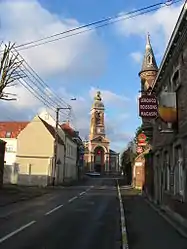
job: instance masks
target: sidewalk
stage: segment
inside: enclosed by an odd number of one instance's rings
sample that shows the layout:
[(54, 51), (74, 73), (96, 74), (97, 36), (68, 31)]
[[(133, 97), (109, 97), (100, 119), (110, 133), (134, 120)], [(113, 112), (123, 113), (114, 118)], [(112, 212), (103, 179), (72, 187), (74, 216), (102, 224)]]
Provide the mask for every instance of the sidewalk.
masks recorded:
[(14, 203), (22, 201), (27, 200), (38, 197), (45, 194), (49, 192), (49, 189), (30, 186), (23, 186), (11, 185), (7, 185), (5, 184), (1, 190), (0, 188), (0, 207), (8, 205)]
[(186, 239), (178, 233), (174, 227), (169, 224), (161, 215), (146, 202), (144, 197), (141, 195), (140, 191), (132, 189), (123, 189), (122, 187), (121, 191), (122, 199), (125, 211), (126, 222), (127, 226), (127, 230), (129, 246), (130, 249), (164, 249), (187, 249), (187, 239)]
[(187, 221), (184, 219), (179, 215), (168, 208), (163, 206), (160, 206), (154, 203), (151, 199), (146, 196), (143, 196), (143, 197), (148, 204), (160, 215), (172, 226), (184, 237), (187, 239)]

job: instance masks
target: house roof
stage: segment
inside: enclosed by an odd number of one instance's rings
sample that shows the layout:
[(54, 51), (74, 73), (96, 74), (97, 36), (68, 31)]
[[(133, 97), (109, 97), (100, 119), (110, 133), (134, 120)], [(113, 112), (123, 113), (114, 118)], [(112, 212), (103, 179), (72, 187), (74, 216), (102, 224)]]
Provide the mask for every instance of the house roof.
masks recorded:
[(28, 121), (22, 122), (16, 121), (18, 122), (10, 121), (4, 121), (0, 122), (0, 138), (6, 138), (7, 131), (8, 132), (10, 132), (10, 134), (9, 138), (17, 138), (18, 134), (26, 127), (29, 122)]
[[(41, 118), (38, 116), (41, 121), (50, 133), (53, 137), (54, 139), (55, 137), (56, 132), (54, 127), (49, 124)], [(58, 134), (58, 140), (59, 144), (65, 145), (64, 144), (64, 143), (60, 136)]]
[(60, 126), (64, 132), (72, 138), (74, 137), (78, 137), (75, 130), (71, 127), (69, 123), (63, 123), (65, 124), (61, 124)]
[(110, 149), (110, 154), (113, 154), (117, 155), (118, 153)]

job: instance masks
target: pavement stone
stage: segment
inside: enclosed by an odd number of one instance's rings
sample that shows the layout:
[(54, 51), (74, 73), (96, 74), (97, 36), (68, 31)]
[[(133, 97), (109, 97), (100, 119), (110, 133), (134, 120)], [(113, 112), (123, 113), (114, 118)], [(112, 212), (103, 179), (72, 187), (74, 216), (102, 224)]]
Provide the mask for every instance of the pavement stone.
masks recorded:
[(124, 207), (126, 220), (128, 240), (129, 244), (129, 248), (134, 249), (151, 249), (149, 248), (155, 249), (159, 248), (160, 249), (167, 249), (165, 248), (174, 249), (187, 249), (187, 240), (176, 231), (173, 226), (172, 226), (157, 212), (146, 202), (140, 191), (133, 189), (122, 189), (121, 194)]

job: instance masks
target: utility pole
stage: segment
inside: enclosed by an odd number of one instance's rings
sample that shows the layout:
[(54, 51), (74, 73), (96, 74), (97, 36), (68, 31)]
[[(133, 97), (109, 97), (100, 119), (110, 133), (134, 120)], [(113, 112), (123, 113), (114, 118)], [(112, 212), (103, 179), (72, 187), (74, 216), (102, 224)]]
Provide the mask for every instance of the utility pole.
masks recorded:
[[(54, 186), (55, 184), (56, 172), (57, 162), (58, 154), (57, 156), (58, 146), (58, 132), (59, 118), (59, 114), (60, 110), (71, 110), (71, 106), (67, 107), (57, 107), (56, 110), (56, 118), (55, 133), (54, 150), (54, 157), (53, 170), (52, 174), (53, 173), (52, 185)], [(65, 165), (66, 149), (66, 137), (65, 135), (64, 148), (64, 167), (65, 169)], [(64, 173), (63, 174), (64, 176)]]

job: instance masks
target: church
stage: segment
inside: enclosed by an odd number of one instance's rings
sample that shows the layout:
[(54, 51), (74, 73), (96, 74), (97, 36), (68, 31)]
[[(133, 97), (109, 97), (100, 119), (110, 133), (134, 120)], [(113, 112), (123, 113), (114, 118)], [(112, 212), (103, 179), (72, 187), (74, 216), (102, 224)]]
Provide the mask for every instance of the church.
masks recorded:
[(102, 103), (101, 92), (97, 91), (96, 95), (95, 95), (93, 104), (91, 110), (90, 128), (89, 139), (88, 141), (85, 141), (85, 150), (84, 154), (85, 168), (87, 172), (91, 172), (95, 171), (103, 174), (106, 173), (114, 173), (119, 172), (119, 154), (114, 151), (110, 149), (110, 140), (106, 137), (105, 130), (105, 122), (104, 115), (105, 110), (103, 102)]

